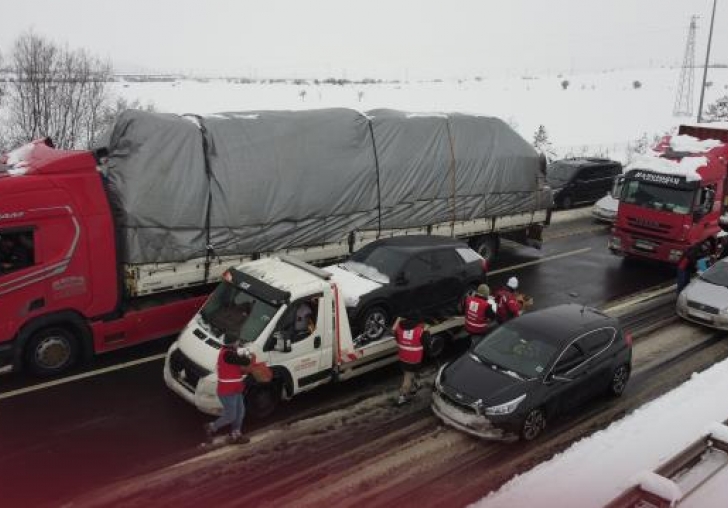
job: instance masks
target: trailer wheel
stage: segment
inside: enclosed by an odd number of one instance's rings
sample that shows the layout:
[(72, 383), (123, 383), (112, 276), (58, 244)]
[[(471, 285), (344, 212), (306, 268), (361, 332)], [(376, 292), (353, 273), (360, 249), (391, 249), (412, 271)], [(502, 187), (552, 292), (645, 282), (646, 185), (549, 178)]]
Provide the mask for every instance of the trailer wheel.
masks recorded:
[(282, 384), (275, 380), (269, 383), (254, 384), (245, 396), (246, 406), (252, 417), (256, 419), (264, 419), (270, 416), (277, 408), (281, 400)]
[(471, 242), (471, 247), (474, 250), (490, 263), (492, 263), (498, 254), (499, 246), (499, 238), (495, 235), (485, 235), (474, 238)]
[(25, 359), (28, 366), (33, 373), (38, 376), (47, 377), (60, 374), (72, 367), (78, 359), (79, 347), (78, 338), (67, 328), (56, 324), (39, 330), (32, 335), (25, 349)]

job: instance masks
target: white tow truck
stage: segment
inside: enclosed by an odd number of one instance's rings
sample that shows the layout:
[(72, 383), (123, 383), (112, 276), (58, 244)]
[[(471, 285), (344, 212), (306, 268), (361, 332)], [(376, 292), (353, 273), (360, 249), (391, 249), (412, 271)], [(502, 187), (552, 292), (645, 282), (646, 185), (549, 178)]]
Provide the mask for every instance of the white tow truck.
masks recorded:
[[(222, 408), (216, 394), (216, 361), (226, 333), (243, 340), (245, 346), (254, 352), (258, 361), (266, 363), (273, 371), (273, 381), (269, 383), (253, 383), (246, 395), (247, 407), (256, 416), (265, 417), (272, 413), (280, 401), (330, 382), (346, 380), (397, 361), (397, 344), (390, 333), (375, 341), (365, 342), (361, 336), (353, 336), (341, 290), (328, 272), (291, 257), (277, 256), (244, 263), (223, 273), (223, 280), (169, 349), (165, 362), (164, 377), (168, 387), (205, 413), (219, 414)], [(440, 354), (446, 340), (464, 336), (462, 316), (454, 316), (430, 325), (430, 340), (426, 347), (432, 357)]]

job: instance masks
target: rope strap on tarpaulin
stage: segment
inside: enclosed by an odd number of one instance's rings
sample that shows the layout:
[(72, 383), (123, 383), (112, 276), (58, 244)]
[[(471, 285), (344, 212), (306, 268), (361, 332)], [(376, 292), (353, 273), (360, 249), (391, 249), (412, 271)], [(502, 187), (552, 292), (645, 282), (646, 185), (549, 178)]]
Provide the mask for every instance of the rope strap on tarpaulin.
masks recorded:
[(380, 175), (380, 168), (376, 142), (375, 136), (373, 128), (373, 124), (371, 118), (367, 118), (367, 121), (372, 141), (372, 145), (374, 157), (376, 173), (377, 191), (377, 204), (378, 212), (377, 216), (378, 220), (377, 239), (381, 233), (381, 217), (382, 213), (381, 200)]

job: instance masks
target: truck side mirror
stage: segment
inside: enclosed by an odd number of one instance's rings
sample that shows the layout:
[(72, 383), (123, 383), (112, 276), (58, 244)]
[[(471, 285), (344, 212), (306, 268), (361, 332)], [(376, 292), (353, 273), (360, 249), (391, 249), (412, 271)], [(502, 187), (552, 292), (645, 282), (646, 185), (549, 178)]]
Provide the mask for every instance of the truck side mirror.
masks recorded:
[(292, 350), (291, 343), (292, 343), (291, 339), (290, 334), (283, 331), (275, 331), (271, 336), (270, 342), (272, 342), (272, 349), (279, 352), (287, 353)]

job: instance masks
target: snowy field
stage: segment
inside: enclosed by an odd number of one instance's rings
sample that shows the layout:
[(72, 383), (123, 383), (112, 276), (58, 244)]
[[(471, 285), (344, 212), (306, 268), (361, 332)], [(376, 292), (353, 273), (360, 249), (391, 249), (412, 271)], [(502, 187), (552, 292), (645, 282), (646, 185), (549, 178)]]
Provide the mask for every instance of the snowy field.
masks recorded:
[[(485, 498), (474, 506), (481, 508), (540, 506), (566, 508), (586, 508), (603, 506), (627, 489), (649, 477), (650, 473), (700, 437), (708, 434), (728, 417), (728, 399), (725, 395), (728, 384), (728, 359), (705, 371), (694, 375), (692, 379), (662, 397), (643, 406), (625, 418), (571, 446), (568, 450), (528, 472), (511, 480), (498, 491)], [(685, 506), (699, 506), (703, 508), (720, 508), (728, 506), (724, 473), (707, 483)], [(720, 435), (726, 435), (727, 429), (723, 427)]]
[[(526, 140), (531, 141), (539, 125), (544, 125), (557, 155), (604, 155), (625, 161), (626, 146), (646, 134), (650, 138), (665, 133), (682, 122), (695, 121), (695, 117), (681, 118), (672, 116), (680, 68), (621, 70), (587, 74), (472, 79), (460, 81), (416, 82), (393, 84), (349, 85), (238, 84), (220, 80), (201, 82), (192, 80), (164, 83), (115, 83), (114, 92), (130, 100), (138, 100), (144, 104), (152, 103), (160, 112), (204, 114), (227, 111), (345, 107), (363, 110), (387, 108), (418, 112), (454, 111), (500, 117), (513, 125)], [(728, 69), (710, 69), (708, 79), (712, 84), (706, 93), (705, 105), (728, 93)], [(701, 69), (695, 69), (695, 112), (699, 98), (698, 91), (702, 74)], [(569, 80), (569, 87), (564, 91), (561, 82)], [(634, 88), (634, 81), (639, 81), (640, 87)]]

